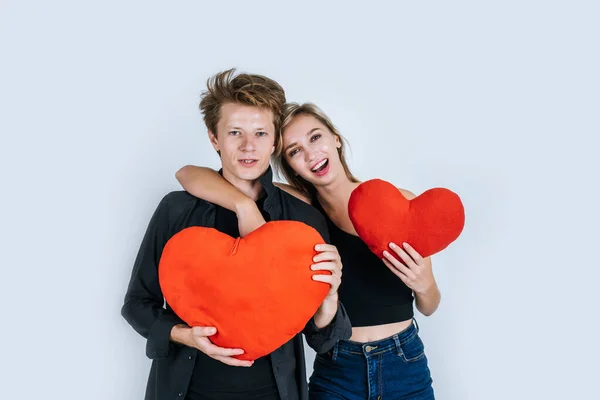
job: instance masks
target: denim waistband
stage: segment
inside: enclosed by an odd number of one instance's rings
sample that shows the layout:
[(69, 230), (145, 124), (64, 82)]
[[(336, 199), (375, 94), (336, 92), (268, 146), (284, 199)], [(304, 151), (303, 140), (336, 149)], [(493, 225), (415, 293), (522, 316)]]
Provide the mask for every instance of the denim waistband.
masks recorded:
[(337, 353), (343, 353), (347, 354), (371, 356), (389, 352), (401, 352), (401, 346), (414, 338), (418, 334), (419, 328), (415, 319), (413, 318), (412, 324), (404, 330), (387, 338), (375, 341), (367, 342), (364, 343), (347, 340), (339, 340), (333, 349), (333, 358), (337, 358)]

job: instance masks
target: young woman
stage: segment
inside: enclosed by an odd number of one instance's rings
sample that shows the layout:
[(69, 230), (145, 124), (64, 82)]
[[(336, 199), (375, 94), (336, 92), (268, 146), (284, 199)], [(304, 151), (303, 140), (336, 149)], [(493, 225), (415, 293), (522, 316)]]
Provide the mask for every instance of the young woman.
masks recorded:
[[(348, 203), (351, 193), (361, 182), (351, 174), (345, 158), (343, 137), (326, 115), (316, 105), (291, 103), (286, 106), (279, 148), (274, 159), (276, 166), (292, 186), (280, 184), (281, 188), (312, 204), (324, 214), (328, 222), (332, 244), (337, 247), (344, 267), (342, 282), (339, 288), (339, 297), (346, 309), (352, 324), (352, 337), (348, 340), (341, 340), (327, 353), (317, 354), (309, 386), (310, 399), (434, 399), (434, 391), (423, 343), (418, 334), (418, 326), (414, 318), (413, 301), (422, 315), (431, 315), (439, 305), (440, 295), (433, 273), (430, 259), (421, 257), (408, 243), (391, 243), (381, 259), (371, 252), (355, 231), (348, 215)], [(217, 172), (204, 167), (186, 166), (177, 172), (177, 179), (188, 192), (232, 210), (238, 214), (241, 235), (245, 235), (265, 223), (254, 202), (225, 181)], [(406, 198), (416, 197), (409, 190), (399, 189)]]

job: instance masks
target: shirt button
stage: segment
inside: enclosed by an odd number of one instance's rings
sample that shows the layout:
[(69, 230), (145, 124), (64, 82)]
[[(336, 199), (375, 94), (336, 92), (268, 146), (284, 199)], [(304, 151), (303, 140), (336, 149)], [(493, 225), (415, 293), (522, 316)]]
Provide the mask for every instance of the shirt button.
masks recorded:
[(182, 392), (181, 391), (178, 395), (179, 397), (183, 397), (184, 393)]
[(189, 356), (188, 359), (191, 360), (194, 358), (191, 356)]

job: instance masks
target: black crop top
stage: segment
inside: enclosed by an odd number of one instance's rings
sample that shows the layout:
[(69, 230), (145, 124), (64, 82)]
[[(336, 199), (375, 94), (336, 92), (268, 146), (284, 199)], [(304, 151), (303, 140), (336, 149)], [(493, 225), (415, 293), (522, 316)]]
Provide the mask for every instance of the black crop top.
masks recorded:
[(377, 257), (359, 237), (348, 233), (337, 227), (329, 218), (317, 200), (313, 204), (325, 217), (329, 228), (331, 244), (337, 246), (343, 265), (342, 281), (338, 291), (340, 301), (344, 305), (353, 327), (370, 326), (398, 322), (410, 319), (414, 316), (412, 290), (405, 285), (402, 280), (392, 273), (379, 257)]

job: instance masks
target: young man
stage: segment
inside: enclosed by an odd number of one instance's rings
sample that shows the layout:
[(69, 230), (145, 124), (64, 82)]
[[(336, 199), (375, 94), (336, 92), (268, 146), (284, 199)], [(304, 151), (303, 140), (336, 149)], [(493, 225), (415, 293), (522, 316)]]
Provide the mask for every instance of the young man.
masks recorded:
[[(153, 360), (145, 400), (202, 399), (277, 399), (285, 400), (308, 399), (302, 336), (298, 335), (269, 355), (252, 362), (238, 360), (232, 356), (241, 354), (241, 350), (218, 348), (209, 340), (216, 330), (212, 327), (188, 327), (164, 301), (158, 279), (158, 266), (163, 248), (168, 240), (179, 231), (191, 226), (213, 227), (234, 237), (240, 236), (237, 217), (235, 213), (195, 197), (184, 191), (175, 191), (165, 196), (152, 217), (137, 256), (121, 314), (137, 332), (147, 339), (146, 355)], [(223, 177), (255, 201), (266, 220), (297, 220), (316, 228), (328, 243), (329, 239), (325, 220), (315, 209), (274, 186), (269, 160), (278, 143), (278, 131), (285, 102), (285, 93), (279, 84), (263, 76), (244, 74), (236, 75), (233, 69), (216, 75), (208, 81), (208, 88), (200, 103), (210, 140), (221, 159)], [(317, 312), (303, 330), (309, 345), (319, 354), (331, 349), (337, 340), (350, 338), (351, 326), (343, 307), (338, 302), (337, 291), (341, 276), (341, 263), (335, 247), (324, 244), (320, 254), (320, 268), (332, 271), (330, 275), (314, 275), (312, 279), (330, 283), (330, 291)]]

